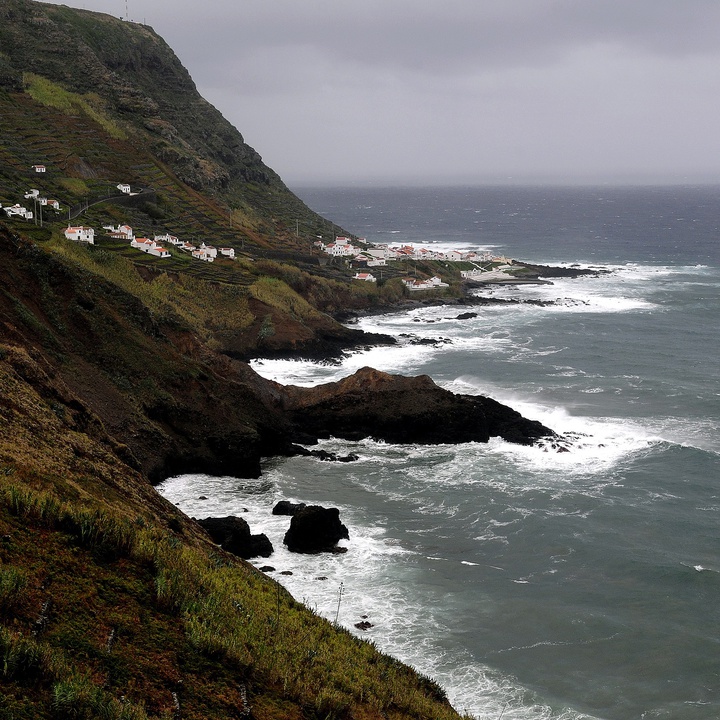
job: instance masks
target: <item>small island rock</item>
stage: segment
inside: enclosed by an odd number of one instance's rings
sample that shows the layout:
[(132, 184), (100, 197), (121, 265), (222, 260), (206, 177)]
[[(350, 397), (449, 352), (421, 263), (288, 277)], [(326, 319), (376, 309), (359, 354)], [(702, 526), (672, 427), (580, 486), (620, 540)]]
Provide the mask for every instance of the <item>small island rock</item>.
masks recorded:
[(280, 500), (274, 507), (272, 511), (273, 515), (293, 516), (300, 510), (306, 507), (306, 503), (293, 503), (288, 500)]
[(332, 552), (336, 550), (335, 546), (340, 539), (349, 539), (348, 529), (340, 521), (338, 508), (325, 508), (321, 506), (307, 506), (295, 514), (292, 518), (289, 530), (285, 533), (284, 542), (290, 551), (300, 553), (313, 554), (321, 552)]

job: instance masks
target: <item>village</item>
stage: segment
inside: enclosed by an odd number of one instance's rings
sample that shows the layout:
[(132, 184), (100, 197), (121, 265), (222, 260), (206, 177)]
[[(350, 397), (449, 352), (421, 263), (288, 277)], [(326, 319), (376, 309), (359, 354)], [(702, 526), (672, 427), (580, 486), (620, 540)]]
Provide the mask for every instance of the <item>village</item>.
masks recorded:
[[(172, 255), (164, 245), (172, 245), (189, 254), (197, 260), (212, 263), (218, 256), (235, 259), (235, 248), (227, 247), (216, 248), (203, 242), (198, 246), (185, 242), (170, 234), (155, 235), (153, 239), (136, 236), (132, 227), (125, 224), (119, 226), (105, 225), (103, 229), (107, 237), (128, 241), (132, 248), (159, 258), (168, 258)], [(8, 218), (19, 217), (27, 221), (38, 220), (37, 208), (49, 207), (57, 211), (62, 210), (59, 201), (44, 197), (39, 189), (31, 189), (24, 196), (24, 200), (32, 200), (35, 209), (31, 210), (23, 205), (17, 204), (0, 208)], [(64, 231), (64, 235), (69, 241), (95, 245), (95, 228), (82, 225), (68, 225)], [(116, 187), (122, 194), (133, 195), (131, 185), (120, 182)], [(33, 165), (31, 169), (38, 173), (46, 173), (46, 165)]]
[[(321, 238), (313, 243), (315, 249), (334, 258), (342, 258), (353, 268), (358, 270), (352, 279), (364, 282), (377, 282), (378, 278), (367, 269), (386, 266), (390, 262), (417, 261), (438, 261), (467, 264), (459, 273), (463, 280), (489, 281), (506, 278), (513, 260), (503, 256), (494, 256), (488, 252), (452, 250), (442, 251), (408, 245), (396, 246), (369, 242), (362, 238), (355, 240), (362, 246), (354, 245), (350, 237), (337, 236), (327, 244)], [(161, 259), (173, 257), (166, 246), (170, 245), (198, 261), (212, 263), (219, 257), (235, 259), (235, 250), (231, 247), (215, 247), (204, 242), (194, 245), (168, 233), (156, 235), (152, 238), (138, 237), (131, 226), (124, 224), (119, 226), (109, 225), (103, 226), (105, 236), (117, 240), (127, 241), (131, 247), (139, 251)], [(59, 201), (43, 196), (39, 189), (30, 189), (23, 199), (33, 201), (33, 210), (18, 203), (0, 208), (9, 217), (19, 217), (27, 221), (38, 220), (38, 210), (42, 221), (42, 207), (48, 207), (58, 212), (62, 209)], [(439, 276), (419, 280), (415, 277), (403, 277), (402, 281), (409, 291), (434, 290), (450, 287)], [(68, 240), (91, 245), (95, 245), (95, 228), (69, 224), (63, 232)], [(121, 194), (132, 195), (132, 189), (129, 183), (120, 183), (116, 186)], [(31, 169), (39, 175), (47, 171), (45, 165), (33, 165)]]
[[(501, 279), (514, 261), (504, 256), (494, 256), (488, 252), (480, 253), (473, 251), (450, 250), (446, 252), (408, 245), (399, 246), (369, 243), (362, 237), (357, 241), (368, 247), (355, 247), (349, 237), (336, 237), (333, 242), (326, 244), (320, 239), (313, 244), (316, 248), (332, 257), (344, 257), (355, 267), (382, 267), (387, 265), (388, 261), (437, 261), (470, 263), (472, 268), (460, 270), (461, 277), (466, 280)], [(401, 279), (410, 291), (439, 289), (450, 286), (439, 277), (435, 276), (424, 280), (408, 277)], [(353, 279), (377, 283), (377, 279), (371, 272), (357, 272)]]

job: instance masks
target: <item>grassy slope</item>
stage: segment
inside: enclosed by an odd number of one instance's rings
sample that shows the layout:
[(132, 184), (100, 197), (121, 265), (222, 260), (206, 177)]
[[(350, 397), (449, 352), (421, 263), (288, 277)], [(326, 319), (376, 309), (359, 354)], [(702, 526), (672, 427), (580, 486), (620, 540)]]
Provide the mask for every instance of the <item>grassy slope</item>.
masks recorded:
[[(4, 662), (0, 675), (0, 718), (74, 717), (171, 717), (177, 698), (184, 718), (254, 717), (259, 718), (457, 718), (433, 683), (302, 608), (271, 580), (212, 546), (194, 524), (156, 494), (141, 471), (145, 460), (133, 436), (153, 437), (160, 449), (174, 431), (157, 406), (163, 402), (181, 414), (200, 418), (202, 434), (213, 433), (212, 421), (233, 431), (247, 421), (247, 432), (259, 442), (273, 430), (256, 425), (264, 399), (250, 377), (242, 379), (236, 367), (184, 333), (181, 319), (159, 316), (133, 295), (64, 257), (10, 235), (2, 247), (3, 291), (0, 295), (0, 646)], [(218, 406), (229, 393), (235, 415), (212, 416), (202, 409), (205, 395)], [(190, 394), (173, 392), (173, 377), (185, 378), (197, 386)], [(175, 427), (175, 442), (187, 428)], [(186, 355), (176, 352), (185, 337)], [(134, 380), (136, 370), (144, 366), (146, 372)]]
[[(284, 428), (269, 391), (248, 369), (217, 350), (242, 355), (259, 347), (296, 347), (309, 338), (342, 332), (322, 311), (362, 306), (398, 297), (397, 285), (382, 290), (349, 284), (343, 266), (320, 266), (308, 247), (326, 223), (301, 205), (234, 130), (198, 96), (177, 59), (151, 30), (104, 16), (22, 0), (0, 0), (0, 203), (15, 203), (33, 186), (63, 203), (61, 214), (46, 213), (44, 227), (20, 222), (0, 223), (0, 654), (0, 718), (226, 718), (457, 718), (433, 683), (298, 606), (277, 584), (211, 546), (197, 527), (151, 489), (148, 478), (193, 468), (250, 475), (260, 454), (278, 450)], [(107, 195), (121, 181), (155, 189), (155, 196), (134, 204), (105, 203), (92, 207), (79, 221), (97, 226), (128, 221), (143, 234), (165, 231), (234, 247), (245, 260), (207, 267), (178, 256), (165, 265), (103, 239), (97, 248), (80, 248), (59, 238), (68, 206)], [(213, 127), (203, 139), (177, 110), (187, 100)], [(49, 173), (38, 177), (28, 169), (37, 161), (48, 165)]]

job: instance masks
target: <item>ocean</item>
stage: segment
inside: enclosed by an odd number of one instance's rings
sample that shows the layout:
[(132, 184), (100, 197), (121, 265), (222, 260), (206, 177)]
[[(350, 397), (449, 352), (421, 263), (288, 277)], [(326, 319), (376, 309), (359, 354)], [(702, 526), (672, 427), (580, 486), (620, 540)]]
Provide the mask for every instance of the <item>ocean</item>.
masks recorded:
[[(360, 320), (358, 326), (370, 331), (447, 340), (436, 345), (401, 344), (349, 355), (339, 366), (287, 361), (254, 361), (258, 373), (281, 382), (308, 385), (339, 379), (365, 365), (404, 375), (427, 374), (454, 392), (488, 395), (571, 437), (570, 453), (515, 446), (496, 439), (487, 444), (424, 447), (330, 440), (320, 446), (334, 452), (359, 454), (357, 463), (328, 463), (312, 458), (268, 459), (260, 480), (191, 476), (168, 479), (159, 490), (192, 517), (243, 514), (254, 532), (266, 532), (276, 548), (273, 556), (256, 564), (275, 566), (273, 576), (309, 606), (436, 679), (459, 711), (494, 720), (666, 719), (707, 720), (720, 718), (720, 506), (720, 187), (363, 188), (297, 188), (308, 205), (344, 228), (371, 241), (483, 249), (532, 262), (602, 268), (612, 272), (540, 285), (491, 287), (477, 292), (493, 297), (553, 301), (549, 304), (490, 305), (472, 308), (478, 317), (457, 319), (465, 308), (427, 307)], [(280, 498), (338, 507), (350, 534), (345, 555), (297, 556), (281, 546), (289, 518), (271, 516), (271, 508)], [(366, 631), (354, 628), (362, 620), (373, 625)]]

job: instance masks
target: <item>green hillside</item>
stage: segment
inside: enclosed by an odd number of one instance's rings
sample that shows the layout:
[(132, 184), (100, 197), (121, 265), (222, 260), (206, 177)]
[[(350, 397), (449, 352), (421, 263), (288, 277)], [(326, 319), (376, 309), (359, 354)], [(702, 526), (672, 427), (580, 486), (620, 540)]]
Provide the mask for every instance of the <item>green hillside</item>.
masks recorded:
[[(151, 29), (104, 15), (23, 0), (0, 0), (0, 205), (26, 204), (36, 212), (34, 219), (0, 219), (0, 719), (206, 720), (218, 718), (390, 720), (459, 718), (435, 683), (309, 611), (264, 574), (214, 545), (199, 526), (158, 495), (151, 483), (184, 471), (258, 477), (262, 457), (295, 453), (277, 386), (258, 377), (242, 359), (255, 354), (301, 353), (325, 357), (368, 339), (334, 321), (329, 313), (396, 300), (403, 292), (393, 280), (378, 288), (349, 281), (350, 270), (316, 255), (311, 242), (332, 228), (297, 199), (221, 115), (201, 98), (176, 56)], [(204, 264), (176, 251), (167, 261), (147, 256), (101, 233), (102, 226), (129, 223), (141, 236), (165, 233), (234, 248), (238, 259)], [(97, 245), (85, 247), (63, 238), (68, 219), (97, 229)], [(60, 210), (42, 209), (24, 196), (32, 187), (60, 203)], [(127, 182), (138, 194), (124, 197), (116, 187)]]

